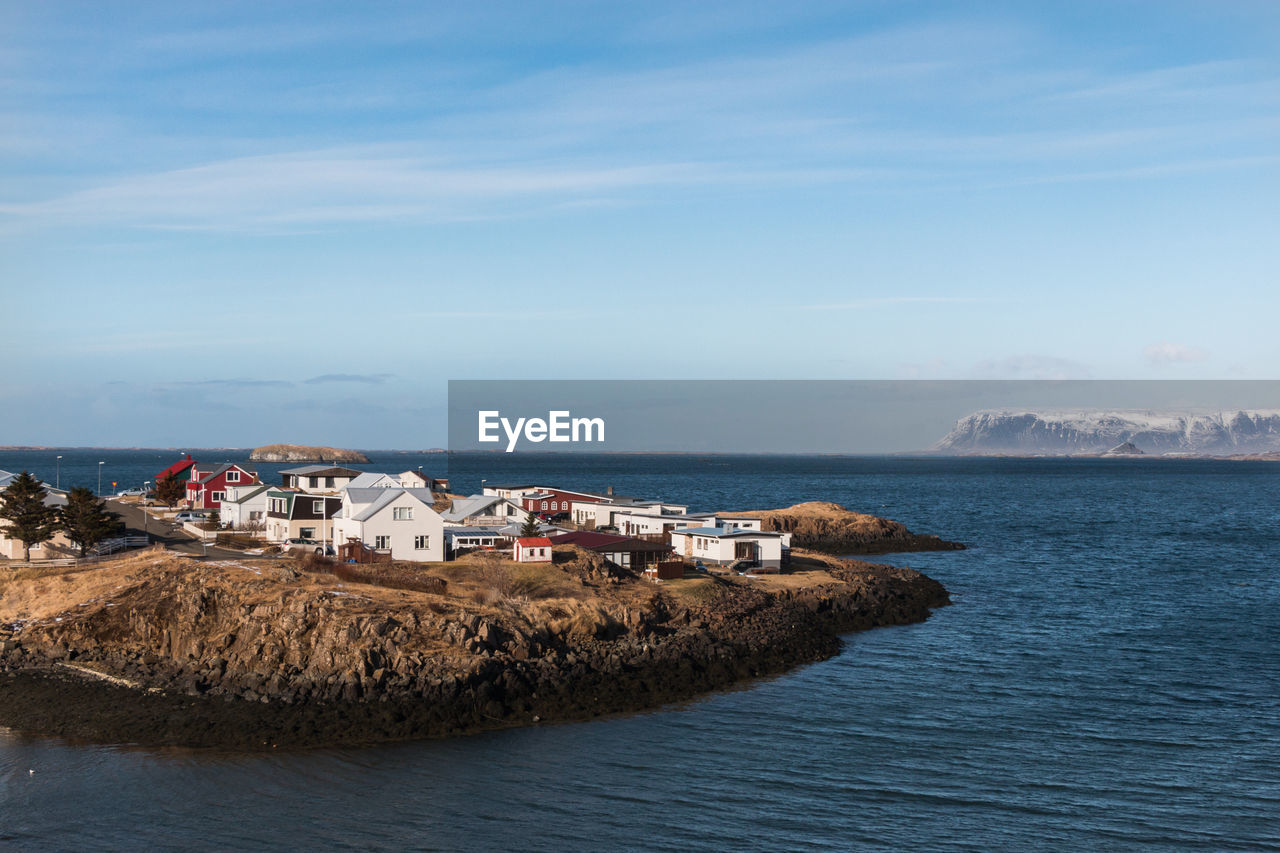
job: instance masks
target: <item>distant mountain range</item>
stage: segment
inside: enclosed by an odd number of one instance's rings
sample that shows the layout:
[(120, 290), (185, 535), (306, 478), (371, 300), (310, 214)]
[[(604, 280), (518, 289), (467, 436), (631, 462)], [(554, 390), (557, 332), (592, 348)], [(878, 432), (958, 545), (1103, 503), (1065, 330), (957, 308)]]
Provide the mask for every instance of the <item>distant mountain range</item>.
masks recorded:
[(958, 420), (951, 432), (931, 448), (933, 452), (964, 455), (1033, 455), (1102, 454), (1130, 444), (1126, 453), (1225, 456), (1280, 452), (1280, 410), (1243, 410), (1207, 413), (1119, 411), (1050, 411), (1004, 410), (976, 412)]

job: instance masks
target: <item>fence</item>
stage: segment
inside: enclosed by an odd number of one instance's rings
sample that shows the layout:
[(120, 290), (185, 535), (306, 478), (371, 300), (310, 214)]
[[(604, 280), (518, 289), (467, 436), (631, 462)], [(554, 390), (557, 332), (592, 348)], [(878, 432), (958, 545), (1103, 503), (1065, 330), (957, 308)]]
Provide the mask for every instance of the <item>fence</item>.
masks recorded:
[(30, 568), (68, 568), (96, 562), (127, 548), (147, 547), (150, 543), (149, 536), (132, 536), (130, 537), (119, 537), (99, 543), (94, 549), (94, 553), (83, 557), (58, 558), (42, 560), (7, 562), (3, 563), (3, 567), (11, 569)]

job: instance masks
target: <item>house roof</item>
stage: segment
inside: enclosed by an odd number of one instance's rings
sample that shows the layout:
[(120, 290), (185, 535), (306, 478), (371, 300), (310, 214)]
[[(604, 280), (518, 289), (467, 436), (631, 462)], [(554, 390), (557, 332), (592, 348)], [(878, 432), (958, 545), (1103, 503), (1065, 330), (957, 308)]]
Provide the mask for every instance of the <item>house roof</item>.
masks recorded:
[(337, 466), (318, 464), (311, 464), (288, 469), (282, 469), (278, 472), (283, 475), (316, 476), (314, 475), (358, 477), (362, 472), (353, 469)]
[(261, 484), (241, 495), (233, 500), (224, 500), (223, 503), (234, 503), (236, 504), (243, 503), (267, 490), (268, 486)]
[(186, 458), (172, 464), (155, 476), (157, 481), (169, 476), (175, 476), (197, 464), (188, 454)]
[(617, 535), (586, 531), (577, 531), (553, 537), (554, 544), (572, 544), (590, 550), (602, 553), (635, 552), (666, 552), (672, 550), (669, 545)]
[(466, 498), (454, 500), (449, 510), (441, 514), (446, 521), (455, 521), (482, 514), (487, 509), (496, 503), (504, 502), (508, 499), (499, 496), (481, 495), (473, 495)]
[[(523, 524), (510, 524), (497, 528), (498, 533), (507, 538), (516, 538), (523, 529)], [(554, 525), (545, 523), (540, 523), (537, 527), (539, 533), (545, 535), (555, 535), (567, 532), (564, 528), (558, 527)]]
[(488, 538), (495, 539), (504, 538), (501, 533), (493, 528), (489, 527), (457, 526), (459, 527), (447, 527), (444, 531), (445, 538), (470, 537)]
[(244, 473), (256, 476), (256, 471), (251, 469), (247, 469), (233, 463), (224, 463), (202, 477), (197, 484), (207, 484), (220, 475), (234, 468), (244, 472)]
[(384, 493), (375, 499), (371, 504), (354, 516), (354, 520), (364, 522), (380, 512), (404, 494), (408, 494), (431, 510), (434, 500), (434, 495), (428, 489), (404, 488), (388, 488), (377, 490)]
[[(398, 479), (388, 474), (379, 472), (363, 472), (350, 481), (344, 488), (349, 492), (355, 489), (384, 488), (399, 487)], [(385, 478), (390, 484), (382, 487), (377, 484)]]
[(695, 535), (713, 538), (751, 537), (756, 538), (763, 537), (774, 538), (784, 535), (779, 532), (736, 528), (712, 527), (690, 528), (678, 529), (671, 531), (671, 535)]
[(550, 539), (546, 537), (531, 537), (527, 538), (520, 538), (515, 541), (522, 547), (551, 547), (552, 544)]

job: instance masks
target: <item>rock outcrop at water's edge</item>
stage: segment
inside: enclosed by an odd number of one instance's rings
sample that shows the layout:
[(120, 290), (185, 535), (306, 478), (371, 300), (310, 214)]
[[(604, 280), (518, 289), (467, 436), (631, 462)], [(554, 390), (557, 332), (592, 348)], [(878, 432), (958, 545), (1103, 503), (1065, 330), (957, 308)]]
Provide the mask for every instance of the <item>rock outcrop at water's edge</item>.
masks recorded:
[(761, 518), (763, 530), (791, 532), (793, 546), (823, 551), (828, 553), (870, 555), (876, 554), (963, 549), (963, 544), (944, 540), (932, 535), (912, 533), (901, 523), (876, 516), (851, 511), (836, 503), (812, 501), (782, 509), (762, 510), (731, 513), (726, 515)]
[(306, 446), (286, 444), (273, 444), (254, 449), (250, 454), (250, 461), (281, 463), (349, 463), (362, 464), (369, 463), (370, 459), (360, 451), (321, 446)]
[(436, 736), (649, 708), (830, 656), (840, 648), (839, 633), (926, 620), (930, 609), (949, 603), (944, 587), (916, 571), (798, 552), (797, 573), (761, 579), (700, 577), (654, 586), (575, 548), (557, 548), (557, 563), (535, 571), (475, 563), (476, 576), (488, 579), (467, 595), (451, 580), (449, 596), (338, 581), (332, 575), (299, 573), (288, 562), (207, 564), (156, 552), (71, 575), (8, 582), (0, 615), (0, 723), (17, 729), (100, 741), (247, 748), (355, 743)]

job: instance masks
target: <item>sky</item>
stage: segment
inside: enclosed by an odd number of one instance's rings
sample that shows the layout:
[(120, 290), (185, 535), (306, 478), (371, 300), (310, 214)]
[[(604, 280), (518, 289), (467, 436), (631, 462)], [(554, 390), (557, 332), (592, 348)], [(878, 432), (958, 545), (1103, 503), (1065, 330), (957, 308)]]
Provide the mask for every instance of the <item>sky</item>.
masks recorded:
[(1274, 379), (1280, 355), (1280, 239), (1280, 5), (1273, 2), (464, 4), (4, 2), (0, 2), (0, 435), (0, 445), (241, 446), (286, 442), (411, 449), (445, 444), (448, 379)]

